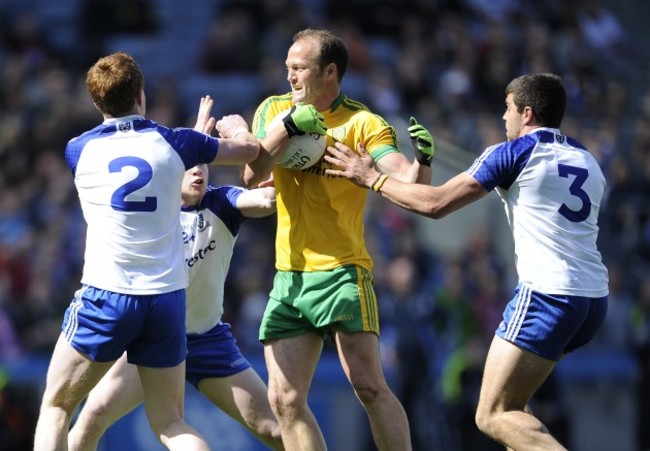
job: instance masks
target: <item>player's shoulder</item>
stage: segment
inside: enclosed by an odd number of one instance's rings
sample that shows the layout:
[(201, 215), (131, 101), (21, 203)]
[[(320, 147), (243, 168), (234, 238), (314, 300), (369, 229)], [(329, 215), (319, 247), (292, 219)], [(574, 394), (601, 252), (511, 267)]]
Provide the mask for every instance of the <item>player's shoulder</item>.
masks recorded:
[(99, 124), (93, 128), (84, 132), (79, 135), (72, 138), (68, 141), (68, 145), (78, 145), (96, 136), (100, 136), (99, 135), (103, 129), (104, 130), (106, 126), (103, 124)]
[(236, 199), (247, 189), (233, 185), (223, 185), (217, 186), (209, 184), (201, 203), (201, 208), (213, 208), (218, 205), (224, 208), (228, 208), (237, 209)]
[(354, 99), (353, 99), (342, 93), (337, 99), (332, 106), (333, 112), (339, 108), (355, 113), (359, 113), (363, 114), (366, 113), (373, 114), (370, 109), (363, 103)]
[(343, 95), (341, 95), (334, 103), (329, 113), (338, 118), (339, 121), (343, 120), (349, 125), (355, 128), (367, 130), (380, 130), (385, 127), (387, 129), (392, 129), (391, 125), (380, 115), (374, 112), (363, 103)]
[(203, 198), (198, 207), (198, 213), (208, 211), (222, 222), (230, 231), (233, 236), (237, 235), (240, 226), (246, 219), (238, 207), (238, 197), (247, 190), (244, 188), (233, 185), (221, 185), (219, 186), (209, 185)]
[(271, 95), (265, 98), (258, 106), (256, 115), (265, 115), (269, 112), (276, 113), (291, 107), (292, 103), (292, 97), (290, 92), (285, 94), (275, 95)]
[(255, 112), (252, 127), (253, 134), (259, 139), (263, 138), (266, 134), (266, 130), (274, 118), (281, 112), (288, 109), (292, 106), (292, 97), (290, 93), (279, 95), (271, 95), (264, 99), (258, 106)]
[(537, 145), (540, 137), (535, 134), (527, 134), (525, 135), (509, 141), (503, 141), (487, 147), (484, 152), (484, 154), (499, 155), (510, 155), (513, 157), (517, 157), (523, 155), (529, 155)]

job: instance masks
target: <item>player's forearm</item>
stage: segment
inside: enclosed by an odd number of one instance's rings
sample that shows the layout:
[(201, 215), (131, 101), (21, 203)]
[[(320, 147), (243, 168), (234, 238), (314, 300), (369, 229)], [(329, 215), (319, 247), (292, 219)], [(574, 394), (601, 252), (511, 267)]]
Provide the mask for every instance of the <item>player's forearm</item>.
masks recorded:
[(429, 179), (425, 180), (427, 172), (419, 168), (424, 167), (416, 161), (411, 162), (401, 153), (392, 153), (383, 157), (377, 162), (377, 166), (380, 171), (388, 175), (392, 178), (404, 183), (416, 183), (420, 181), (427, 184), (430, 182), (430, 168), (428, 172)]
[(457, 210), (479, 199), (489, 193), (473, 178), (465, 173), (461, 173), (440, 186), (435, 186), (420, 184), (407, 184), (389, 177), (375, 191), (395, 204), (409, 211), (434, 219), (440, 219)]
[(244, 186), (250, 189), (257, 187), (261, 182), (269, 177), (264, 177), (265, 171), (255, 170), (255, 162), (250, 163), (244, 167), (241, 178)]
[(282, 155), (286, 147), (289, 137), (284, 127), (274, 127), (264, 138), (259, 141), (260, 147), (260, 151), (257, 159), (248, 164), (243, 173), (242, 178), (243, 183), (248, 187), (255, 187), (261, 182), (267, 180), (270, 176), (275, 165)]
[(259, 142), (248, 132), (239, 134), (236, 138), (220, 138), (219, 146), (219, 150), (215, 158), (211, 164), (230, 165), (236, 165), (245, 164), (254, 160), (259, 157), (260, 149)]
[(408, 183), (389, 177), (385, 181), (377, 191), (382, 197), (384, 197), (400, 207), (412, 212), (435, 219), (438, 219), (444, 216), (439, 197), (435, 196), (435, 189), (431, 186), (422, 184)]
[(237, 207), (245, 217), (254, 218), (264, 217), (274, 213), (276, 211), (275, 188), (273, 187), (265, 187), (244, 191), (237, 199)]
[(429, 185), (431, 183), (432, 175), (432, 167), (421, 164), (415, 159), (411, 167), (416, 171), (415, 179), (414, 183)]

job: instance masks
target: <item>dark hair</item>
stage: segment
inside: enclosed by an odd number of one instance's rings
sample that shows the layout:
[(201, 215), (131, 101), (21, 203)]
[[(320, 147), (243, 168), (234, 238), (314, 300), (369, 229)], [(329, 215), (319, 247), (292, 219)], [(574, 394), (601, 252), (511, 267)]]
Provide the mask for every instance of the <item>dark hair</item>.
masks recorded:
[(513, 93), (513, 100), (518, 112), (521, 113), (526, 106), (530, 107), (539, 125), (546, 127), (559, 128), (565, 112), (566, 106), (566, 93), (563, 82), (560, 76), (548, 73), (537, 73), (524, 75), (513, 79), (507, 86), (505, 90), (506, 96)]
[(102, 113), (115, 117), (127, 115), (132, 111), (136, 101), (144, 87), (144, 79), (142, 71), (133, 57), (123, 52), (117, 52), (101, 58), (88, 70), (86, 78), (86, 85), (93, 101)]
[(346, 45), (343, 40), (327, 30), (321, 29), (304, 29), (295, 34), (293, 38), (294, 43), (302, 39), (314, 39), (320, 43), (320, 53), (318, 57), (318, 65), (321, 70), (330, 63), (334, 63), (337, 68), (338, 80), (340, 84), (346, 71), (348, 64), (348, 50)]

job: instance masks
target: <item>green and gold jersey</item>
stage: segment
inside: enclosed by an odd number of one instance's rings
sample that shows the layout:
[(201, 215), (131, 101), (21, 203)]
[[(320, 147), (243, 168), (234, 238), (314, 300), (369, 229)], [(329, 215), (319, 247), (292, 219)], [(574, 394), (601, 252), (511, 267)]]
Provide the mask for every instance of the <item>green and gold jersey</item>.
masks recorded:
[[(276, 269), (288, 271), (325, 271), (345, 265), (356, 264), (371, 271), (372, 260), (366, 248), (364, 238), (364, 213), (367, 191), (342, 178), (337, 178), (325, 175), (325, 169), (332, 166), (322, 159), (313, 166), (304, 170), (292, 170), (276, 165), (273, 170), (277, 200)], [(322, 111), (327, 128), (327, 143), (329, 147), (338, 140), (357, 152), (357, 143), (362, 143), (375, 161), (387, 154), (398, 151), (395, 131), (384, 119), (368, 110), (366, 106), (341, 94), (328, 111)], [(292, 106), (291, 93), (280, 96), (272, 96), (263, 101), (256, 111), (253, 123), (253, 134), (260, 139), (266, 136), (266, 129), (276, 115)]]

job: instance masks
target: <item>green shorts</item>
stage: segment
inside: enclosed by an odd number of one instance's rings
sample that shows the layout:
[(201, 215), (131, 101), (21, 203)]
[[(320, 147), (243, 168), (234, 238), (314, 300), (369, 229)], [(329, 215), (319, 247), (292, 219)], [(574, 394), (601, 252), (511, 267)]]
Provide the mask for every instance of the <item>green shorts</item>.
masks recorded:
[(377, 300), (373, 287), (373, 278), (371, 272), (359, 266), (346, 266), (327, 271), (306, 272), (296, 271), (277, 271), (269, 300), (261, 322), (259, 337), (260, 341), (291, 337), (311, 332), (319, 334), (324, 338), (332, 328), (346, 332), (367, 331), (379, 335), (379, 326)]

